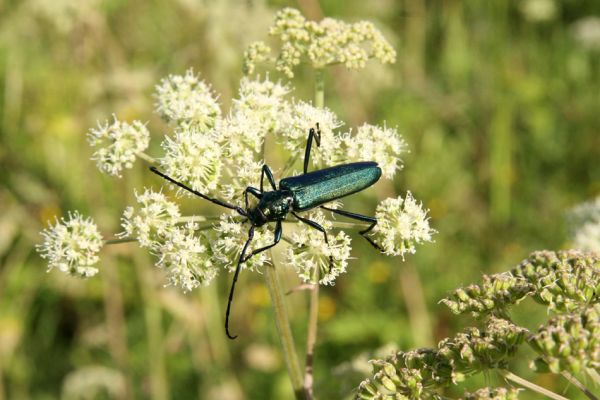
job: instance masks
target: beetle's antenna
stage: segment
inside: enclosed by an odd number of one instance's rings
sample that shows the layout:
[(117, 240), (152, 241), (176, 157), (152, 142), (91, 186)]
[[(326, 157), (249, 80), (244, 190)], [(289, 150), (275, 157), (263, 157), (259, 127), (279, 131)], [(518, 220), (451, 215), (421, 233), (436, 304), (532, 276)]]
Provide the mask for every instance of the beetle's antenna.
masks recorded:
[(247, 213), (241, 207), (227, 203), (223, 201), (209, 197), (189, 187), (182, 183), (177, 181), (163, 173), (153, 166), (152, 165), (149, 169), (154, 173), (174, 184), (200, 197), (213, 203), (223, 207), (237, 211), (241, 216), (247, 217)]
[(226, 334), (229, 339), (234, 339), (238, 336), (232, 336), (229, 331), (229, 319), (230, 313), (235, 287), (241, 267), (241, 265), (244, 261), (246, 251), (249, 245), (253, 238), (254, 232), (254, 226), (251, 226), (248, 233), (248, 238), (243, 248), (238, 261), (230, 290), (228, 302), (226, 311), (225, 328)]

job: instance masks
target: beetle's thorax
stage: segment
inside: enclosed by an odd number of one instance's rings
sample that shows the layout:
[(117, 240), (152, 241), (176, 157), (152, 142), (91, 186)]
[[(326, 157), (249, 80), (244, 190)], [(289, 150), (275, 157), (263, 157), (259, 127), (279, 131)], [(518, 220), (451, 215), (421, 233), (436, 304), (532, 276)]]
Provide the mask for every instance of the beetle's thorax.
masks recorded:
[(293, 198), (290, 192), (281, 190), (275, 190), (277, 191), (264, 192), (257, 206), (248, 210), (248, 216), (253, 225), (257, 226), (261, 226), (268, 222), (275, 221), (284, 220), (287, 214), (292, 210)]

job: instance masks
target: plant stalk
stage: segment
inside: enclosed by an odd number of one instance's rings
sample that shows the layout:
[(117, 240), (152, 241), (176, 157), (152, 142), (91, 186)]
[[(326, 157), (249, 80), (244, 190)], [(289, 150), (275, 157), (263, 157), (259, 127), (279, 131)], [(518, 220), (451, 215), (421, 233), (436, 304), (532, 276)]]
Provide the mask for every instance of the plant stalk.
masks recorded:
[(568, 399), (547, 389), (546, 389), (531, 382), (514, 374), (507, 370), (499, 369), (498, 371), (504, 378), (533, 391), (555, 400), (568, 400)]
[[(304, 375), (304, 389), (306, 394), (306, 398), (312, 400), (313, 398), (313, 389), (314, 379), (313, 372), (314, 352), (317, 336), (319, 299), (319, 282), (320, 278), (319, 269), (316, 267), (312, 277), (315, 284), (310, 292), (310, 305), (307, 332), (306, 351)], [(325, 89), (324, 80), (324, 69), (315, 69), (315, 108), (324, 108), (324, 93)]]
[(282, 345), (285, 361), (291, 381), (296, 400), (305, 400), (306, 398), (303, 382), (302, 374), (296, 349), (289, 322), (287, 311), (285, 307), (283, 292), (280, 283), (275, 265), (266, 266), (264, 273), (265, 278), (274, 309), (277, 329)]
[(597, 397), (592, 393), (588, 390), (588, 388), (584, 385), (576, 378), (568, 372), (566, 371), (562, 371), (561, 374), (565, 379), (575, 386), (580, 390), (591, 400), (598, 400), (598, 397)]

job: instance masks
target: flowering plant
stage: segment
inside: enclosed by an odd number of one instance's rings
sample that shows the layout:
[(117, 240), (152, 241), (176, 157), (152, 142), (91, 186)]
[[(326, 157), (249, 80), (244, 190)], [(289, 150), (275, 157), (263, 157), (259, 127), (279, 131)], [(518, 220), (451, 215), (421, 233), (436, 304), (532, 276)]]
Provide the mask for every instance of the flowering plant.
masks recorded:
[[(298, 164), (309, 131), (316, 128), (320, 133), (319, 147), (309, 160), (315, 169), (357, 161), (376, 161), (384, 179), (392, 179), (403, 166), (401, 159), (408, 145), (394, 127), (365, 124), (355, 129), (344, 129), (340, 118), (324, 105), (324, 68), (335, 63), (354, 69), (363, 68), (370, 57), (387, 64), (395, 60), (395, 51), (371, 23), (348, 24), (328, 18), (318, 23), (304, 19), (297, 10), (286, 9), (278, 13), (270, 33), (281, 40), (281, 52), (275, 59), (266, 56), (271, 50), (262, 42), (252, 44), (245, 55), (245, 70), (249, 75), (241, 80), (237, 96), (228, 112), (223, 112), (212, 88), (191, 69), (180, 75), (170, 75), (160, 81), (155, 89), (155, 111), (169, 126), (172, 132), (161, 141), (162, 157), (147, 154), (151, 130), (141, 121), (122, 121), (116, 116), (88, 131), (89, 142), (96, 149), (92, 157), (101, 172), (118, 177), (133, 166), (138, 158), (158, 168), (171, 178), (202, 194), (241, 207), (244, 203), (244, 190), (249, 186), (258, 186), (266, 157), (276, 145), (287, 159), (276, 171), (276, 177), (299, 175)], [(38, 248), (42, 256), (49, 260), (49, 267), (84, 277), (93, 276), (102, 267), (96, 267), (102, 245), (134, 241), (155, 256), (157, 267), (165, 271), (168, 283), (186, 292), (211, 283), (220, 272), (234, 270), (242, 252), (249, 243), (248, 253), (272, 244), (273, 227), (267, 224), (253, 230), (253, 241), (248, 240), (248, 219), (228, 211), (215, 215), (183, 215), (177, 202), (178, 197), (192, 196), (179, 186), (173, 198), (166, 191), (147, 188), (135, 194), (136, 204), (126, 207), (121, 218), (122, 231), (112, 239), (103, 241), (94, 222), (75, 213), (42, 232), (45, 240)], [(319, 232), (295, 219), (287, 218), (291, 234), (285, 237), (281, 266), (295, 269), (302, 282), (311, 286), (311, 310), (317, 310), (318, 284), (333, 285), (338, 277), (347, 271), (352, 251), (348, 228), (365, 228), (361, 224), (335, 221), (322, 209), (312, 209), (304, 215), (330, 232), (328, 240)], [(380, 203), (375, 212), (378, 222), (366, 238), (388, 255), (404, 257), (416, 251), (417, 245), (432, 241), (433, 230), (429, 225), (426, 209), (408, 192), (403, 196), (387, 199)], [(302, 381), (281, 292), (270, 252), (262, 252), (240, 264), (244, 270), (264, 271), (274, 304), (278, 326), (294, 390), (312, 396), (312, 377)], [(291, 79), (293, 71), (305, 57), (316, 72), (315, 102), (291, 98), (292, 85), (266, 77), (250, 76), (260, 63), (270, 64)], [(316, 313), (311, 311), (308, 343), (311, 356), (316, 333)], [(307, 357), (306, 370), (311, 371), (311, 357)], [(329, 206), (336, 210), (341, 205), (337, 202)]]

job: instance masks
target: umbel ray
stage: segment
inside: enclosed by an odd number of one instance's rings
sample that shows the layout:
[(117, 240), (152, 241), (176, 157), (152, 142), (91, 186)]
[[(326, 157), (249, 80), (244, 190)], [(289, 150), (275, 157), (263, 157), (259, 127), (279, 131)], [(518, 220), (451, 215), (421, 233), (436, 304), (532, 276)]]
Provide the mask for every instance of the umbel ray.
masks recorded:
[[(244, 191), (245, 209), (241, 207), (207, 196), (164, 174), (154, 167), (150, 167), (150, 170), (170, 182), (200, 197), (213, 203), (235, 211), (245, 218), (251, 225), (248, 232), (248, 237), (240, 254), (230, 290), (225, 319), (225, 332), (230, 339), (236, 339), (229, 333), (229, 318), (235, 287), (242, 264), (255, 255), (267, 250), (278, 244), (282, 236), (282, 222), (290, 214), (303, 223), (323, 233), (326, 245), (328, 242), (327, 232), (320, 224), (298, 214), (319, 207), (330, 212), (363, 222), (369, 223), (367, 228), (358, 232), (376, 249), (383, 251), (367, 234), (378, 223), (375, 218), (347, 211), (329, 208), (323, 205), (329, 202), (362, 191), (378, 181), (382, 173), (377, 163), (372, 161), (348, 163), (309, 172), (308, 168), (313, 139), (320, 147), (321, 132), (317, 123), (316, 129), (310, 128), (304, 158), (303, 174), (281, 179), (278, 188), (271, 170), (267, 165), (263, 165), (261, 174), (260, 189), (249, 186)], [(275, 227), (273, 243), (246, 253), (253, 238), (255, 228), (270, 222), (275, 222)], [(256, 206), (250, 208), (248, 198), (250, 194), (259, 200)], [(264, 190), (265, 176), (273, 190)]]

